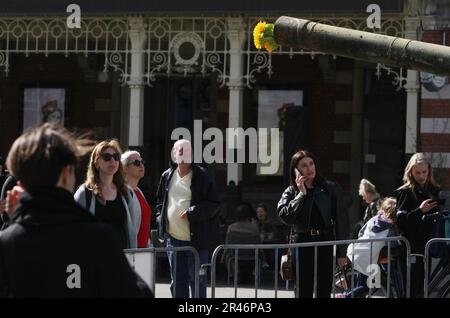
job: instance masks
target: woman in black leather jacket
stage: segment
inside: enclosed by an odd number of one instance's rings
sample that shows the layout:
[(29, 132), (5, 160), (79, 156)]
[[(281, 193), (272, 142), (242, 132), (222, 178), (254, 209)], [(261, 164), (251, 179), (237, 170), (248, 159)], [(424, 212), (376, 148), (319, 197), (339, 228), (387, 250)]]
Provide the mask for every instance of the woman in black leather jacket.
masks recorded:
[[(283, 193), (278, 205), (277, 211), (281, 219), (288, 224), (292, 224), (295, 234), (296, 243), (307, 242), (342, 240), (348, 237), (348, 216), (342, 205), (342, 194), (338, 185), (316, 174), (315, 158), (309, 151), (301, 150), (293, 155), (290, 166), (290, 185)], [(318, 247), (317, 282), (317, 298), (330, 298), (333, 275), (333, 246)], [(314, 276), (314, 248), (299, 248), (299, 294), (300, 298), (313, 296)], [(341, 267), (346, 264), (345, 246), (338, 246), (337, 251), (338, 263)]]
[[(398, 226), (401, 232), (409, 241), (411, 245), (411, 253), (416, 254), (424, 254), (424, 249), (427, 241), (432, 238), (437, 225), (431, 220), (423, 219), (423, 216), (427, 214), (437, 212), (437, 202), (441, 188), (436, 183), (433, 176), (431, 164), (427, 161), (422, 153), (417, 153), (412, 156), (405, 169), (403, 180), (404, 184), (396, 191), (397, 197), (397, 218)], [(415, 297), (420, 296), (423, 291), (424, 273), (423, 262), (418, 259), (420, 261), (412, 263), (411, 272), (411, 297)], [(403, 270), (405, 273), (405, 266)]]

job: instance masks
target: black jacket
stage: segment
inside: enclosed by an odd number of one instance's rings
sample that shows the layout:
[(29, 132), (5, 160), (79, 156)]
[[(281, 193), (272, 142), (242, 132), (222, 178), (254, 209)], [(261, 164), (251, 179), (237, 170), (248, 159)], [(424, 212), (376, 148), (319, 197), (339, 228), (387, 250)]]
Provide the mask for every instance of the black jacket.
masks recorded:
[(363, 225), (367, 223), (370, 219), (378, 214), (378, 206), (380, 202), (380, 199), (376, 199), (372, 202), (366, 207), (362, 223), (363, 223)]
[[(332, 230), (336, 239), (340, 240), (344, 240), (348, 238), (348, 228), (349, 224), (347, 211), (344, 209), (342, 201), (342, 191), (335, 183), (317, 177), (313, 196), (307, 196), (300, 193), (297, 190), (290, 186), (284, 191), (278, 204), (277, 211), (279, 216), (285, 223), (294, 225), (295, 232), (300, 232), (309, 230), (309, 223), (311, 219), (311, 211), (313, 203), (315, 202), (320, 212), (326, 228)], [(339, 256), (344, 257), (346, 253), (345, 246), (338, 246)]]
[[(5, 230), (0, 233), (0, 297), (134, 297), (151, 296), (151, 292), (142, 280), (132, 271), (109, 226), (100, 222), (75, 202), (71, 193), (63, 189), (55, 188), (34, 190), (21, 195), (19, 206), (12, 216), (12, 224)], [(79, 272), (80, 288), (74, 288), (72, 284), (77, 282), (76, 276)]]
[[(435, 224), (431, 221), (423, 221), (422, 218), (424, 214), (419, 207), (424, 200), (429, 199), (437, 200), (441, 188), (432, 186), (431, 185), (423, 189), (416, 185), (414, 191), (412, 188), (400, 189), (396, 191), (396, 197), (397, 201), (396, 205), (397, 213), (397, 223), (401, 232), (409, 241), (411, 245), (411, 252), (414, 253), (423, 254), (425, 246), (427, 241), (432, 238), (435, 227)], [(428, 213), (437, 212), (437, 208), (435, 208)]]
[[(7, 195), (7, 191), (12, 190), (15, 185), (17, 184), (17, 181), (11, 174), (6, 180), (1, 188), (0, 199), (1, 200), (5, 200)], [(0, 213), (0, 231), (6, 229), (9, 224), (10, 220), (8, 214), (1, 212)]]
[[(214, 248), (219, 244), (220, 230), (219, 209), (220, 201), (218, 192), (214, 183), (210, 177), (206, 169), (193, 163), (192, 168), (191, 190), (192, 194), (190, 207), (187, 212), (190, 229), (191, 243), (196, 249), (205, 249)], [(158, 234), (160, 238), (168, 238), (167, 229), (168, 225), (167, 206), (170, 181), (176, 169), (176, 165), (174, 165), (164, 172), (161, 177), (157, 193), (157, 201), (156, 208), (157, 212)]]

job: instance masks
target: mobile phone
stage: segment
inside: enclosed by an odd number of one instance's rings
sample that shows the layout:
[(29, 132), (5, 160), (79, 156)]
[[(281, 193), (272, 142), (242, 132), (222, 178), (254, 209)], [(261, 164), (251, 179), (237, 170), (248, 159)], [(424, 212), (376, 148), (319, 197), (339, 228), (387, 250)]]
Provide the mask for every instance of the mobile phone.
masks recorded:
[(296, 179), (299, 175), (301, 175), (300, 171), (296, 168), (294, 169), (295, 173), (295, 175)]

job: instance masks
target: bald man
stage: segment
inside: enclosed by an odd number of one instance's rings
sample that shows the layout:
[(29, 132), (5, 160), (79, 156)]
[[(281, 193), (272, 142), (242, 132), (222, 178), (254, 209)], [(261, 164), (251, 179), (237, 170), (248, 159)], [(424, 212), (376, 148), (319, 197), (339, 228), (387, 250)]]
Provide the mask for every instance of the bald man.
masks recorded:
[[(192, 147), (189, 141), (183, 139), (176, 141), (172, 149), (172, 166), (162, 174), (157, 193), (157, 203), (156, 207), (159, 237), (167, 239), (167, 247), (175, 247), (192, 246), (199, 252), (200, 264), (209, 263), (208, 250), (217, 246), (219, 230), (218, 215), (219, 195), (215, 185), (205, 168), (192, 163)], [(191, 295), (195, 296), (194, 280), (195, 276), (194, 259), (192, 252), (178, 252), (175, 263), (175, 252), (167, 251), (171, 271), (172, 279), (171, 285), (172, 297), (177, 298), (189, 298), (189, 286), (191, 289)], [(199, 297), (206, 298), (206, 278), (203, 274), (200, 278)]]

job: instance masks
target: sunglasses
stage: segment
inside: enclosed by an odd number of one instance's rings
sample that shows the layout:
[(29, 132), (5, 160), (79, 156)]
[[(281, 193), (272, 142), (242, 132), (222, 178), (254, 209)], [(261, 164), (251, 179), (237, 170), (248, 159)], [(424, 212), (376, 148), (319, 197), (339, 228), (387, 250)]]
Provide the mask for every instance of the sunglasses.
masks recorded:
[(132, 165), (137, 166), (135, 167), (139, 167), (142, 163), (143, 167), (145, 163), (143, 159), (139, 160), (137, 159), (127, 164), (127, 166)]
[(103, 160), (107, 162), (111, 160), (112, 159), (116, 160), (114, 161), (119, 161), (120, 159), (120, 154), (116, 153), (112, 154), (108, 153), (104, 153), (99, 156), (103, 159)]

